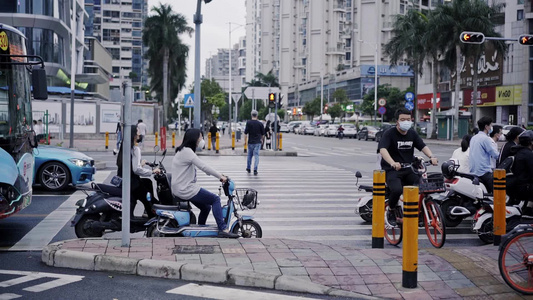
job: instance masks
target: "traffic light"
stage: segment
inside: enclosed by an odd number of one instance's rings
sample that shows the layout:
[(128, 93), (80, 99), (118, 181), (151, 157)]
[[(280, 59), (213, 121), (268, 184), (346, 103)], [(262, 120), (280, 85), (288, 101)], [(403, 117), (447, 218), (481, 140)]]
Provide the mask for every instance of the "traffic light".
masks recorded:
[(484, 34), (480, 32), (462, 32), (460, 35), (460, 39), (462, 43), (475, 44), (481, 44), (484, 42), (485, 38)]
[(324, 107), (324, 114), (327, 114), (328, 106), (327, 102)]
[(518, 40), (519, 43), (523, 45), (533, 45), (533, 35), (521, 35)]
[(276, 104), (276, 94), (274, 93), (269, 93), (268, 96), (269, 107), (271, 108), (275, 108)]

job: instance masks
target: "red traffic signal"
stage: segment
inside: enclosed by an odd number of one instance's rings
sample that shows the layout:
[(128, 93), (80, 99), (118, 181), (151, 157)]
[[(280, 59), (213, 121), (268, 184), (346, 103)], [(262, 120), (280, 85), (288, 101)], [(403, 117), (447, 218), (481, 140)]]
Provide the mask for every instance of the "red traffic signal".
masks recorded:
[(477, 44), (481, 44), (484, 42), (485, 38), (484, 34), (480, 32), (462, 32), (460, 35), (460, 39), (462, 43)]
[(519, 43), (523, 45), (533, 45), (533, 35), (521, 35), (518, 40)]

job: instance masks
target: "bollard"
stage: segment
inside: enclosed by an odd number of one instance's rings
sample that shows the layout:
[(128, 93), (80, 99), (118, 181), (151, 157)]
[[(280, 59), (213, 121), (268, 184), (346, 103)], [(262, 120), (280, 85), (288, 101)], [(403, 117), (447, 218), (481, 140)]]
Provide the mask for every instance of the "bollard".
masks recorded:
[(172, 148), (175, 148), (175, 132), (173, 132), (172, 135)]
[(404, 207), (403, 220), (403, 262), (402, 287), (407, 288), (417, 288), (417, 276), (418, 254), (418, 206), (419, 188), (415, 186), (405, 186), (403, 192), (404, 199), (403, 203)]
[(157, 131), (155, 133), (155, 146), (158, 146), (158, 135), (159, 135)]
[(506, 234), (506, 171), (502, 169), (495, 169), (493, 177), (494, 177), (494, 202), (493, 225), (494, 245), (496, 246), (500, 245), (501, 241), (501, 237)]
[(282, 134), (280, 131), (279, 136), (279, 151), (282, 151)]
[(219, 153), (219, 142), (220, 136), (218, 131), (216, 134), (216, 146), (215, 144), (216, 148), (216, 153)]
[(232, 135), (232, 150), (235, 150), (235, 133), (233, 130)]
[(211, 149), (211, 142), (212, 144), (211, 137), (211, 132), (208, 132), (207, 136), (208, 142), (207, 141), (208, 147), (209, 152)]
[(247, 147), (248, 149), (247, 142), (247, 137), (245, 134), (244, 143), (244, 153), (247, 153)]
[(385, 201), (385, 171), (381, 170), (374, 170), (373, 175), (373, 197), (372, 232), (372, 248), (384, 248), (384, 235), (385, 227), (384, 229)]
[(108, 149), (109, 139), (109, 132), (106, 132), (105, 135), (105, 149)]

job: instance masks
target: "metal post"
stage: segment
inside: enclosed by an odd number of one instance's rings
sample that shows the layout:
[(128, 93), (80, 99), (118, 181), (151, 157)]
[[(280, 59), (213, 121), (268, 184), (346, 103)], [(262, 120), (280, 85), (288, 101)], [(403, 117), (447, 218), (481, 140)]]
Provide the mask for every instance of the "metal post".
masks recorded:
[(229, 49), (228, 47), (229, 53), (229, 76), (228, 87), (229, 93), (228, 91), (229, 106), (230, 110), (229, 111), (229, 116), (230, 126), (229, 128), (230, 134), (232, 130), (231, 125), (232, 120), (231, 115), (232, 92), (231, 84), (232, 76), (231, 71), (232, 73), (231, 54), (231, 22), (229, 22)]
[(131, 119), (132, 87), (130, 82), (124, 82), (125, 91), (124, 104), (124, 130), (123, 143), (122, 172), (122, 226), (122, 247), (129, 247), (130, 243), (130, 202), (131, 194), (130, 196), (131, 176), (131, 134), (132, 136), (131, 128), (132, 124)]
[(506, 171), (502, 169), (495, 169), (493, 177), (494, 185), (493, 189), (494, 197), (494, 233), (493, 231), (494, 239), (494, 245), (498, 246), (501, 242), (501, 238), (506, 232)]
[(416, 186), (405, 186), (403, 192), (404, 197), (403, 234), (404, 243), (402, 257), (403, 255), (402, 272), (402, 287), (407, 288), (417, 288), (418, 252), (418, 204), (419, 188)]
[(70, 131), (69, 148), (74, 148), (74, 140), (73, 136), (74, 132), (74, 105), (75, 87), (76, 57), (76, 14), (77, 16), (76, 9), (76, 0), (72, 0), (72, 8), (71, 31), (71, 67), (70, 86), (71, 90), (70, 99)]
[(195, 76), (194, 83), (195, 81), (194, 90), (195, 97), (194, 106), (194, 128), (200, 128), (201, 102), (201, 93), (200, 70), (200, 33), (201, 25), (203, 21), (203, 17), (201, 14), (201, 4), (202, 0), (197, 0), (197, 8), (196, 13), (193, 18), (195, 25)]
[(377, 124), (377, 105), (378, 97), (377, 99), (378, 80), (378, 48), (378, 44), (376, 41), (375, 48), (375, 76), (374, 74), (375, 78), (374, 98), (374, 119)]
[(374, 170), (373, 177), (373, 198), (372, 203), (373, 207), (372, 222), (372, 248), (384, 248), (384, 231), (385, 197), (385, 171), (381, 170)]

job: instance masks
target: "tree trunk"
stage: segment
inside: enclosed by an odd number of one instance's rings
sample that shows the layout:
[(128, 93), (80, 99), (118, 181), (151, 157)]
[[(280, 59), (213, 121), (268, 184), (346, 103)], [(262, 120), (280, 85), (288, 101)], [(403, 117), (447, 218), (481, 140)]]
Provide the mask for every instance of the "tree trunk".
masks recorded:
[(434, 58), (432, 67), (433, 77), (433, 98), (432, 102), (431, 119), (432, 126), (431, 139), (436, 139), (437, 137), (437, 125), (436, 127), (437, 121), (436, 115), (437, 109), (437, 100), (438, 78), (438, 60), (435, 56)]
[(169, 49), (165, 47), (164, 51), (163, 66), (163, 121), (163, 126), (167, 128), (168, 108), (168, 80), (169, 74), (168, 70), (169, 58)]
[(472, 123), (476, 125), (477, 119), (477, 102), (478, 96), (477, 98), (478, 84), (478, 70), (479, 72), (478, 66), (479, 56), (477, 53), (474, 57), (474, 61), (473, 68), (474, 72), (473, 77), (473, 86), (472, 107)]
[(418, 113), (419, 115), (418, 104), (418, 78), (420, 73), (419, 72), (419, 68), (418, 64), (415, 68), (414, 75), (414, 90), (415, 98), (413, 102), (414, 106), (415, 114), (415, 129), (416, 127), (416, 123), (418, 122), (419, 118)]
[(459, 111), (459, 97), (460, 93), (461, 75), (461, 50), (459, 45), (456, 45), (456, 75), (455, 92), (454, 111), (453, 138), (458, 138), (458, 131)]

